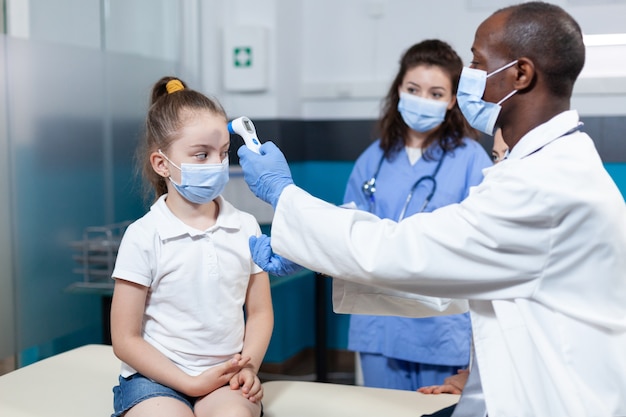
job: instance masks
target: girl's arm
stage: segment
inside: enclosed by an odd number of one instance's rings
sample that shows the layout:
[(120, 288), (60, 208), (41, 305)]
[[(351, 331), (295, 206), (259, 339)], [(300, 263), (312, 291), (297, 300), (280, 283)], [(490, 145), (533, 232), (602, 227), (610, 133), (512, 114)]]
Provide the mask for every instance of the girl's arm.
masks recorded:
[(116, 279), (111, 309), (111, 335), (114, 352), (117, 357), (143, 375), (160, 383), (181, 392), (194, 397), (204, 395), (225, 384), (248, 362), (239, 355), (232, 360), (215, 367), (196, 377), (190, 376), (181, 370), (168, 358), (142, 338), (142, 326), (146, 299), (148, 292), (148, 287), (120, 279)]
[(246, 309), (246, 321), (244, 337), (244, 344), (242, 355), (251, 358), (250, 362), (248, 366), (252, 368), (256, 374), (259, 370), (269, 344), (273, 329), (274, 319), (269, 280), (269, 276), (267, 272), (261, 272), (251, 276), (247, 292), (245, 305)]
[(231, 389), (241, 389), (244, 396), (254, 402), (260, 401), (263, 396), (262, 386), (257, 375), (271, 338), (273, 327), (273, 311), (269, 281), (269, 276), (265, 271), (251, 276), (246, 297), (246, 321), (242, 356), (251, 358), (250, 362), (238, 375), (231, 379), (230, 383)]

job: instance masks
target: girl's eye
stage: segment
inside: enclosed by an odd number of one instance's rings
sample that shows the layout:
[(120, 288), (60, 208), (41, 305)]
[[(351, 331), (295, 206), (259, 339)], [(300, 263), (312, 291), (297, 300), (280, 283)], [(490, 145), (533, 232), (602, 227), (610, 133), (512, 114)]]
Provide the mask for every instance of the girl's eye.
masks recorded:
[(432, 96), (433, 98), (438, 99), (442, 97), (443, 95), (440, 93), (433, 93)]
[(199, 153), (195, 155), (194, 155), (196, 159), (201, 160), (205, 160), (207, 157), (209, 155), (205, 152), (201, 152), (203, 153)]
[(417, 93), (417, 89), (413, 87), (407, 87), (407, 91), (408, 93), (413, 94)]

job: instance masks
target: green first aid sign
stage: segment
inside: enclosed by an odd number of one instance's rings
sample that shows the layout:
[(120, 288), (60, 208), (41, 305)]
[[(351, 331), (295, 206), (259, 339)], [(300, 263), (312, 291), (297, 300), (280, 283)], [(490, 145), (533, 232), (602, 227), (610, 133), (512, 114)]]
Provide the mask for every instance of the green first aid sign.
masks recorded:
[(229, 26), (224, 28), (221, 65), (225, 91), (240, 92), (261, 92), (268, 89), (268, 44), (269, 29), (258, 26)]
[(246, 46), (242, 47), (233, 47), (233, 63), (234, 67), (245, 68), (252, 66), (252, 47)]

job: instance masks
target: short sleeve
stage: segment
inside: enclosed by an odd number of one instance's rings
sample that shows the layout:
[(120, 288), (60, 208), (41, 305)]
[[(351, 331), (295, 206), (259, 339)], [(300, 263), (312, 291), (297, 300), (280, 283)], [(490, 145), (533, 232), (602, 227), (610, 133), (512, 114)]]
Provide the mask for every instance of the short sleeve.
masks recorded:
[(153, 276), (152, 265), (156, 264), (154, 260), (155, 255), (154, 240), (155, 232), (151, 234), (141, 227), (137, 221), (128, 227), (122, 239), (118, 252), (114, 270), (112, 274), (112, 279), (121, 279), (142, 285), (148, 287), (151, 285)]

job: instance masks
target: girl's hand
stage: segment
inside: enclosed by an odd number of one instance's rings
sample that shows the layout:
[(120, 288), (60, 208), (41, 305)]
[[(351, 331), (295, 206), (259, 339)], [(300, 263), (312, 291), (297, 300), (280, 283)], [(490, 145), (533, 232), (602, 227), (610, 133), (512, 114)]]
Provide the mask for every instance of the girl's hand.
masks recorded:
[(226, 385), (247, 365), (251, 358), (249, 357), (244, 357), (240, 354), (236, 354), (229, 360), (219, 365), (212, 367), (204, 372), (192, 378), (191, 388), (184, 393), (190, 396), (197, 397), (203, 396), (221, 387)]
[(232, 377), (230, 381), (230, 388), (234, 390), (241, 388), (242, 394), (244, 397), (255, 403), (260, 402), (263, 397), (263, 389), (260, 380), (252, 368), (248, 367), (241, 369), (241, 371)]

